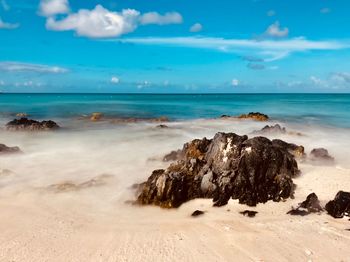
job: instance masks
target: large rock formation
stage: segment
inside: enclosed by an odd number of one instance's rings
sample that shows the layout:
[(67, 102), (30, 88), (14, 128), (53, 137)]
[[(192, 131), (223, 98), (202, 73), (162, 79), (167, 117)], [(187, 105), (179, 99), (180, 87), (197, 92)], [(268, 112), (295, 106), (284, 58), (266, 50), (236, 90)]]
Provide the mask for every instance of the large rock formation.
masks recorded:
[(279, 201), (293, 196), (295, 186), (292, 180), (299, 172), (294, 156), (290, 153), (289, 144), (284, 142), (285, 144), (262, 137), (257, 137), (250, 139), (246, 136), (242, 136), (232, 133), (217, 133), (213, 139), (197, 139), (184, 145), (178, 161), (172, 164), (165, 170), (155, 170), (146, 182), (140, 185), (137, 202), (141, 204), (153, 204), (168, 208), (177, 207), (189, 200), (196, 198), (212, 198), (215, 206), (221, 206), (226, 204), (230, 198), (239, 199), (240, 203), (251, 206), (271, 200)]
[(20, 148), (16, 146), (14, 147), (9, 147), (4, 144), (0, 144), (0, 155), (4, 154), (8, 154), (17, 153), (21, 152)]
[(26, 118), (19, 118), (21, 119), (16, 119), (6, 124), (6, 128), (7, 130), (16, 131), (23, 131), (21, 130), (28, 131), (42, 131), (58, 129), (60, 127), (55, 122), (50, 120), (48, 121), (44, 121), (38, 122), (40, 121), (33, 120)]
[(336, 196), (334, 200), (330, 201), (326, 204), (325, 208), (329, 214), (335, 218), (341, 218), (345, 216), (350, 216), (350, 192), (339, 191)]

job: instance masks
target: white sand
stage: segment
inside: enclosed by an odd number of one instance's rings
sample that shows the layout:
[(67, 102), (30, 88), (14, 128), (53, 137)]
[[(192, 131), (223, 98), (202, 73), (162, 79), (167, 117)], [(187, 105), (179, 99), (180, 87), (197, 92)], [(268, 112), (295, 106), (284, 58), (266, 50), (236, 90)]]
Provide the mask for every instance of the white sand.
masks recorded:
[[(350, 261), (350, 230), (350, 222), (346, 219), (334, 219), (325, 213), (299, 217), (285, 214), (291, 207), (304, 200), (309, 193), (316, 192), (323, 205), (340, 190), (350, 191), (350, 169), (349, 156), (346, 152), (350, 146), (348, 130), (336, 130), (293, 127), (309, 135), (305, 137), (282, 136), (283, 139), (305, 145), (308, 151), (314, 146), (325, 146), (337, 159), (336, 166), (326, 167), (301, 164), (302, 175), (294, 181), (298, 185), (295, 199), (278, 203), (270, 202), (251, 208), (233, 201), (221, 208), (213, 208), (210, 200), (195, 199), (176, 210), (165, 210), (155, 207), (141, 207), (124, 204), (134, 196), (128, 187), (147, 178), (153, 169), (167, 166), (156, 159), (194, 137), (211, 136), (217, 131), (231, 131), (243, 134), (262, 127), (262, 123), (243, 123), (216, 121), (199, 121), (193, 124), (187, 123), (173, 124), (178, 128), (170, 130), (153, 130), (151, 125), (132, 125), (128, 127), (74, 132), (34, 135), (1, 132), (1, 142), (22, 147), (26, 154), (0, 158), (0, 167), (12, 170), (14, 174), (0, 177), (0, 261)], [(101, 174), (111, 174), (105, 185), (59, 193), (47, 188), (49, 185), (69, 180), (76, 183), (84, 182)], [(238, 212), (247, 209), (259, 211), (255, 218), (244, 217)], [(196, 209), (207, 211), (202, 217), (193, 218), (189, 215)]]

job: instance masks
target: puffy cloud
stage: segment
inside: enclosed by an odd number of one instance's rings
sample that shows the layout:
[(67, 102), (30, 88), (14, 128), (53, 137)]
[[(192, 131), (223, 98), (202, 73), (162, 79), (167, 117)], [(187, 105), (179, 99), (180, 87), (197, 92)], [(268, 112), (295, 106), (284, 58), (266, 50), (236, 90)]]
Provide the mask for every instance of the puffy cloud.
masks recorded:
[(271, 17), (276, 15), (276, 12), (274, 10), (270, 10), (267, 12), (267, 16)]
[(112, 79), (109, 81), (113, 84), (119, 84), (120, 80), (118, 77), (114, 76), (110, 78)]
[(68, 0), (41, 0), (39, 7), (39, 13), (44, 16), (48, 17), (50, 16), (54, 16), (58, 14), (65, 14), (69, 12), (69, 5)]
[(183, 18), (182, 18), (181, 14), (180, 14), (176, 12), (170, 12), (163, 14), (165, 15), (160, 15), (159, 13), (155, 12), (148, 12), (150, 13), (146, 13), (140, 16), (140, 22), (142, 25), (155, 24), (160, 25), (175, 24), (179, 24), (183, 22)]
[(197, 23), (193, 24), (190, 28), (190, 32), (198, 32), (202, 31), (203, 27), (200, 23)]
[(19, 27), (19, 24), (18, 23), (14, 24), (4, 22), (0, 17), (0, 29), (15, 29)]
[(289, 33), (289, 29), (287, 27), (283, 28), (280, 28), (280, 24), (277, 20), (276, 22), (268, 27), (265, 33), (267, 36), (280, 38), (283, 37), (287, 37)]
[(51, 66), (38, 64), (23, 63), (17, 62), (0, 62), (0, 71), (17, 72), (26, 72), (47, 73), (51, 73), (55, 74), (60, 73), (65, 73), (69, 71), (67, 69), (55, 66)]
[(84, 36), (92, 38), (102, 38), (117, 37), (134, 31), (140, 25), (156, 24), (158, 25), (175, 24), (182, 23), (182, 17), (179, 13), (175, 12), (166, 13), (165, 15), (161, 15), (155, 12), (146, 13), (142, 15), (140, 12), (134, 9), (124, 9), (120, 12), (114, 12), (107, 9), (100, 5), (97, 5), (93, 10), (81, 9), (74, 13), (68, 13), (63, 19), (58, 19), (53, 16), (48, 16), (46, 23), (46, 27), (48, 30), (61, 31), (67, 31), (71, 30), (76, 32), (78, 36)]
[(232, 79), (231, 84), (233, 87), (239, 86), (240, 82), (238, 79)]

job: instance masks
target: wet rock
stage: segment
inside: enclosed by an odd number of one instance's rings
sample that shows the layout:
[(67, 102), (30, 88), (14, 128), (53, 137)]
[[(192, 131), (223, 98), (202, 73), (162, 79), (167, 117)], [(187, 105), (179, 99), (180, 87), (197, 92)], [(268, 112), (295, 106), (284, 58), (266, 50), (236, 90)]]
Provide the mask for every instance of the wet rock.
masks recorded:
[(240, 203), (254, 206), (259, 203), (264, 203), (269, 200), (279, 201), (293, 196), (295, 186), (292, 180), (299, 172), (298, 167), (293, 155), (289, 152), (288, 147), (277, 145), (265, 137), (257, 137), (250, 139), (246, 136), (240, 136), (233, 133), (217, 133), (213, 139), (197, 139), (185, 144), (182, 150), (180, 159), (165, 169), (155, 170), (146, 182), (140, 185), (140, 193), (136, 201), (141, 204), (152, 204), (168, 208), (177, 207), (189, 200), (196, 198), (212, 198), (215, 206), (221, 206), (226, 204), (230, 198), (239, 199)]
[(204, 214), (206, 212), (199, 210), (194, 211), (191, 215), (192, 217), (196, 217)]
[(286, 213), (292, 215), (297, 215), (304, 216), (309, 214), (323, 211), (323, 209), (320, 204), (320, 202), (316, 194), (314, 193), (312, 193), (307, 196), (306, 200), (299, 204), (300, 205), (296, 208), (291, 208), (293, 209)]
[(3, 144), (0, 144), (0, 155), (4, 154), (8, 154), (19, 153), (21, 152), (20, 148), (16, 146), (14, 147), (9, 147)]
[(6, 129), (12, 131), (39, 131), (54, 130), (59, 128), (59, 126), (55, 122), (50, 120), (48, 121), (44, 121), (38, 122), (40, 121), (33, 120), (26, 118), (19, 118), (21, 119), (16, 119), (6, 124)]
[(16, 117), (20, 117), (20, 118), (24, 117), (28, 117), (28, 114), (24, 113), (18, 113), (17, 112)]
[(269, 119), (270, 118), (266, 115), (258, 112), (251, 112), (247, 114), (238, 115), (240, 116), (221, 115), (220, 119), (228, 119), (232, 118), (245, 119), (249, 119), (259, 121), (268, 121)]
[(246, 210), (239, 213), (245, 216), (252, 217), (250, 218), (257, 216), (255, 215), (259, 212), (256, 211)]
[(90, 120), (93, 121), (98, 121), (102, 120), (103, 116), (103, 114), (99, 112), (94, 112), (96, 113), (92, 113), (90, 117)]
[(335, 218), (342, 218), (345, 216), (350, 216), (350, 192), (339, 191), (335, 197), (334, 200), (329, 201), (326, 205), (325, 208), (327, 210), (328, 214), (334, 217)]
[(157, 124), (156, 128), (161, 129), (165, 129), (169, 128), (169, 126), (162, 124), (158, 125)]
[(310, 154), (310, 160), (319, 162), (320, 163), (326, 164), (330, 164), (334, 163), (334, 159), (333, 157), (329, 155), (328, 150), (324, 148), (315, 148), (317, 149), (313, 149)]
[(276, 125), (270, 125), (272, 126), (267, 125), (260, 130), (261, 131), (256, 131), (256, 133), (265, 134), (285, 134), (286, 132), (286, 128), (284, 127), (282, 127), (278, 124), (274, 124)]
[(181, 150), (175, 150), (177, 151), (173, 151), (167, 154), (163, 157), (163, 161), (165, 162), (174, 161), (181, 159), (181, 158), (183, 155), (183, 151)]
[(276, 146), (278, 146), (283, 149), (287, 149), (291, 154), (297, 158), (304, 158), (306, 157), (305, 150), (303, 146), (294, 144), (292, 143), (288, 143), (282, 140), (278, 139), (275, 139), (271, 142)]

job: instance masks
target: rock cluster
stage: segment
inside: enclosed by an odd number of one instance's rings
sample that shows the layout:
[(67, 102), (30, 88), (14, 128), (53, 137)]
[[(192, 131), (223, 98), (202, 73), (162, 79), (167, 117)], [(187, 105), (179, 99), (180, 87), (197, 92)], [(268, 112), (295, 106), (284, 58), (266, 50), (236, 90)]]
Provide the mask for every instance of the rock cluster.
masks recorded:
[(12, 131), (39, 131), (54, 130), (59, 128), (58, 124), (53, 121), (49, 120), (48, 121), (44, 121), (38, 122), (40, 121), (33, 120), (26, 118), (19, 118), (21, 119), (16, 119), (6, 124), (6, 129)]
[(295, 186), (292, 178), (299, 174), (297, 163), (292, 152), (298, 146), (278, 140), (271, 141), (264, 137), (256, 137), (250, 139), (246, 136), (242, 136), (232, 133), (217, 133), (213, 139), (197, 139), (185, 144), (181, 152), (175, 156), (181, 158), (164, 170), (155, 170), (145, 183), (139, 185), (137, 202), (141, 204), (152, 204), (169, 208), (177, 207), (189, 200), (196, 198), (212, 198), (215, 206), (221, 206), (226, 204), (230, 198), (239, 199), (240, 203), (254, 206), (259, 203), (263, 203), (269, 200), (279, 201), (293, 196)]

